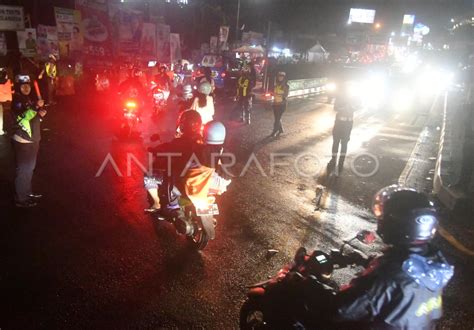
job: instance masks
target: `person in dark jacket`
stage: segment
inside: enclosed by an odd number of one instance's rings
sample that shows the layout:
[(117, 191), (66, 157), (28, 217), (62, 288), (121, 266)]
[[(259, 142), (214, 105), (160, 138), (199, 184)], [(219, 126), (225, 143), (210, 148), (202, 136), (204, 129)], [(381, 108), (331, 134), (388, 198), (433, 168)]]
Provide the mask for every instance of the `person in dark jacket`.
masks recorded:
[(328, 173), (334, 172), (337, 163), (338, 172), (336, 174), (338, 175), (343, 171), (348, 145), (353, 127), (354, 107), (350, 99), (347, 95), (348, 93), (343, 90), (336, 98), (334, 109), (336, 112), (336, 116), (333, 131), (332, 157), (327, 166)]
[(37, 205), (37, 201), (41, 196), (32, 192), (32, 178), (36, 163), (41, 136), (40, 131), (41, 119), (46, 115), (46, 111), (42, 108), (44, 104), (43, 100), (38, 100), (30, 94), (32, 89), (31, 84), (30, 77), (26, 75), (18, 75), (15, 79), (15, 92), (12, 102), (12, 111), (15, 117), (15, 129), (12, 140), (16, 164), (15, 191), (15, 203), (17, 207), (33, 207)]
[(435, 235), (438, 222), (438, 214), (429, 198), (415, 190), (393, 185), (380, 190), (374, 198), (373, 211), (378, 220), (378, 234), (389, 247), (382, 256), (370, 262), (362, 276), (353, 280), (349, 286), (335, 295), (334, 318), (343, 329), (345, 323), (352, 328), (387, 329), (434, 329), (435, 323), (442, 315), (442, 299), (443, 289), (452, 277), (455, 269), (449, 264), (443, 256), (430, 242)]

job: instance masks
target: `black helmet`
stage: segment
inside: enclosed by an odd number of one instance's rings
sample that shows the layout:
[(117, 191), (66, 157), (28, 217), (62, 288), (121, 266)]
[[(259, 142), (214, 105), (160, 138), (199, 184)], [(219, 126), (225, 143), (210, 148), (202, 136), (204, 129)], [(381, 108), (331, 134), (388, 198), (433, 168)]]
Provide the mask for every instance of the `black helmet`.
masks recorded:
[(5, 84), (8, 80), (8, 74), (6, 69), (1, 67), (0, 68), (0, 84)]
[(180, 132), (184, 135), (194, 135), (201, 134), (202, 122), (201, 116), (200, 115), (197, 111), (193, 110), (188, 110), (184, 112), (180, 115), (179, 122), (179, 128)]
[(377, 232), (386, 244), (399, 245), (415, 245), (429, 242), (434, 236), (436, 232), (438, 223), (438, 214), (432, 201), (426, 195), (415, 190), (397, 185), (393, 185), (382, 189), (375, 196), (373, 202), (372, 210), (378, 221), (378, 225)]

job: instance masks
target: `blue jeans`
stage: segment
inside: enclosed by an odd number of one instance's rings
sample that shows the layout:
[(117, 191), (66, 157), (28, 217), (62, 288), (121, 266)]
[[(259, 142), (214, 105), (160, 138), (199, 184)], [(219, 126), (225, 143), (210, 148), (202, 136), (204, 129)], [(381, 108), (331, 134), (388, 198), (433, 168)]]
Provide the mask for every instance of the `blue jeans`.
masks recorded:
[(21, 143), (13, 140), (13, 146), (15, 157), (16, 172), (15, 181), (15, 200), (18, 202), (24, 202), (28, 200), (31, 193), (32, 195), (32, 178), (36, 163), (39, 146), (39, 142), (29, 143)]

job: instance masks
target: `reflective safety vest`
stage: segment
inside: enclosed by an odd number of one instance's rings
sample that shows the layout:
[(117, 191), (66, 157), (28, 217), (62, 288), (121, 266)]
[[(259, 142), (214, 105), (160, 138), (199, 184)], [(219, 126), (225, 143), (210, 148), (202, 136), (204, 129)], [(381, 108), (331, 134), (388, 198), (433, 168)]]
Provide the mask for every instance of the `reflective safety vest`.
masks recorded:
[(45, 65), (45, 69), (47, 76), (51, 78), (55, 78), (57, 74), (57, 69), (56, 64), (49, 62), (48, 61)]
[(274, 88), (274, 103), (283, 103), (284, 101), (285, 96), (286, 92), (285, 89), (285, 85), (276, 84)]
[(8, 81), (4, 84), (0, 84), (0, 102), (12, 101), (12, 85), (10, 80), (6, 80)]
[(240, 96), (246, 97), (248, 92), (249, 83), (250, 83), (249, 79), (245, 77), (240, 77), (238, 81), (237, 95)]

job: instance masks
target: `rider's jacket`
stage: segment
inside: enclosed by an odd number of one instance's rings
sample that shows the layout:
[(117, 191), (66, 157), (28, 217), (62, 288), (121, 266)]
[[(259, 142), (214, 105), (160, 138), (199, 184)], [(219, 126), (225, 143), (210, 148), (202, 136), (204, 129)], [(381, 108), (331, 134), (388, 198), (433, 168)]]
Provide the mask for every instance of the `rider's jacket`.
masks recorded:
[(383, 256), (372, 261), (361, 277), (354, 279), (348, 287), (336, 295), (336, 319), (341, 322), (360, 322), (361, 328), (386, 329), (434, 329), (435, 321), (442, 317), (442, 291), (453, 275), (453, 266), (449, 265), (441, 253), (426, 245), (421, 247), (401, 250), (397, 249), (390, 249)]

